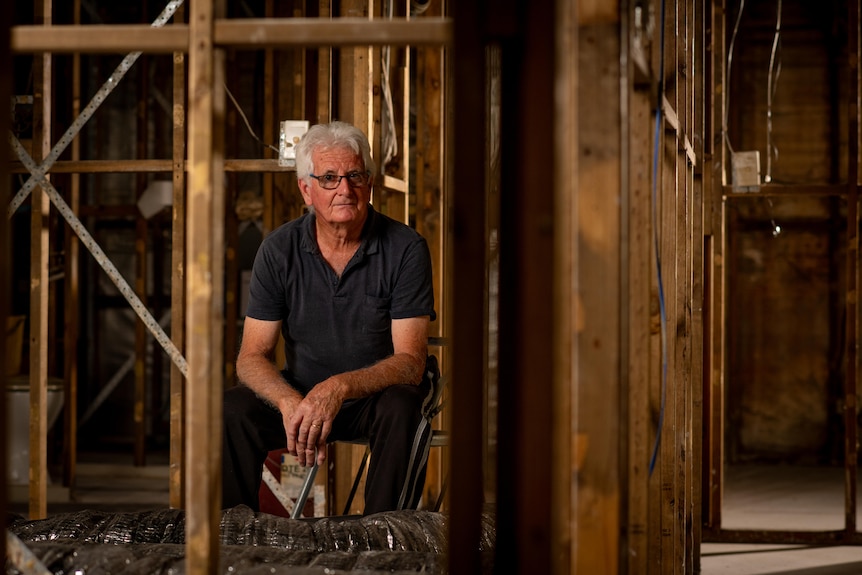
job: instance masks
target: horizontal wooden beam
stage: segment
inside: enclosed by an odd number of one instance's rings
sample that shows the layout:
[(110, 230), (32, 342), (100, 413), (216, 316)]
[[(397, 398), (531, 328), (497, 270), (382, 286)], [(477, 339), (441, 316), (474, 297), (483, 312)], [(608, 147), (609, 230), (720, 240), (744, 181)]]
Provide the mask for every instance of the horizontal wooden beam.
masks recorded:
[[(241, 48), (282, 48), (306, 46), (405, 45), (413, 46), (450, 44), (452, 39), (452, 24), (450, 19), (440, 18), (373, 20), (357, 18), (320, 19), (316, 18), (220, 19), (215, 22), (214, 41), (218, 46)], [(14, 26), (11, 30), (12, 51), (18, 53), (125, 53), (132, 52), (163, 53), (184, 52), (188, 50), (188, 26), (184, 24), (155, 27), (145, 24), (128, 25), (58, 25), (48, 26), (28, 25)]]
[[(173, 171), (173, 161), (168, 159), (137, 159), (135, 160), (95, 160), (57, 161), (51, 167), (48, 173), (168, 173)], [(295, 167), (280, 166), (277, 159), (225, 159), (224, 164), (224, 172), (295, 172)], [(11, 173), (29, 173), (28, 169), (20, 162), (11, 162), (9, 169)], [(187, 166), (183, 169), (187, 171)]]
[(392, 192), (408, 193), (408, 186), (407, 182), (401, 179), (397, 178), (384, 174), (382, 183), (383, 187)]
[(446, 45), (452, 42), (452, 26), (450, 18), (438, 18), (374, 20), (355, 18), (321, 19), (315, 18), (288, 18), (284, 19), (233, 19), (216, 21), (214, 38), (217, 45), (245, 48), (312, 46), (336, 46), (397, 45), (401, 46)]
[(22, 53), (125, 53), (134, 52), (161, 53), (186, 52), (188, 45), (188, 26), (183, 24), (158, 27), (145, 24), (133, 25), (54, 25), (50, 26), (28, 25), (13, 26), (11, 32), (11, 44), (13, 52)]

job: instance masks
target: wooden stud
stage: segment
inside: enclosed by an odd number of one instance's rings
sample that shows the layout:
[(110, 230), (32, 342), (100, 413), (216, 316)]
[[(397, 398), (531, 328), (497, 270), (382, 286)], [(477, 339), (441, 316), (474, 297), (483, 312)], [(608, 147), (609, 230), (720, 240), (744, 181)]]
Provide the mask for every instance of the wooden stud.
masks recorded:
[(619, 408), (622, 399), (619, 379), (622, 337), (620, 332), (621, 312), (621, 259), (624, 247), (621, 242), (620, 202), (624, 201), (621, 188), (620, 139), (621, 125), (618, 105), (607, 104), (620, 102), (620, 70), (619, 11), (606, 6), (590, 5), (590, 9), (578, 15), (578, 78), (591, 78), (589, 82), (578, 82), (578, 111), (577, 250), (574, 270), (579, 312), (575, 365), (576, 442), (574, 452), (578, 466), (576, 531), (574, 535), (577, 573), (618, 573), (620, 566), (621, 491), (620, 462), (622, 425)]
[(445, 65), (453, 70), (452, 84), (454, 111), (447, 119), (446, 140), (448, 175), (446, 189), (451, 192), (451, 249), (445, 250), (450, 268), (445, 275), (450, 283), (446, 288), (449, 303), (444, 323), (452, 328), (451, 401), (452, 427), (451, 465), (458, 472), (453, 477), (450, 493), (449, 550), (449, 572), (453, 575), (472, 575), (482, 571), (478, 547), (483, 496), (482, 483), (482, 461), (477, 455), (483, 451), (484, 422), (476, 415), (483, 412), (483, 382), (485, 282), (485, 227), (476, 223), (477, 214), (484, 218), (486, 211), (485, 188), (485, 170), (476, 168), (485, 165), (484, 119), (486, 114), (484, 96), (485, 47), (481, 40), (483, 27), (482, 14), (475, 4), (459, 2), (451, 6), (454, 28), (454, 46)]
[(557, 95), (553, 104), (555, 120), (553, 131), (554, 191), (554, 212), (553, 302), (554, 316), (552, 334), (553, 381), (551, 418), (553, 422), (551, 478), (551, 519), (550, 564), (552, 573), (574, 573), (577, 565), (572, 543), (576, 528), (576, 485), (572, 480), (579, 472), (573, 455), (577, 437), (575, 409), (576, 387), (573, 368), (577, 360), (575, 343), (579, 334), (581, 314), (573, 271), (578, 261), (578, 241), (577, 184), (579, 175), (578, 130), (578, 58), (576, 48), (578, 44), (577, 10), (571, 2), (556, 2), (555, 25), (551, 28), (556, 36), (554, 48), (554, 90)]
[[(63, 484), (70, 487), (75, 485), (77, 466), (78, 396), (78, 341), (79, 329), (78, 306), (66, 304), (64, 308), (64, 356), (63, 461)], [(77, 235), (66, 225), (64, 242), (66, 253), (64, 264), (65, 289), (64, 302), (78, 302), (80, 297), (79, 280), (80, 254), (80, 244)], [(80, 99), (81, 59), (80, 54), (73, 54), (72, 58), (71, 107), (72, 117), (79, 117), (81, 106)], [(72, 174), (70, 182), (69, 205), (73, 212), (78, 214), (80, 209), (80, 175)], [(76, 160), (80, 159), (80, 139), (75, 137), (70, 146), (71, 159)], [(81, 8), (81, 0), (74, 0), (73, 9), (73, 19), (76, 24), (80, 24)]]
[(650, 489), (649, 462), (653, 447), (654, 429), (650, 424), (650, 385), (652, 379), (650, 344), (652, 271), (653, 267), (652, 239), (653, 235), (651, 183), (652, 142), (651, 100), (655, 95), (645, 90), (637, 90), (634, 85), (634, 72), (629, 69), (629, 93), (622, 98), (627, 98), (628, 120), (623, 116), (623, 124), (629, 126), (628, 169), (623, 171), (623, 190), (628, 199), (628, 208), (621, 211), (627, 218), (627, 282), (628, 297), (623, 299), (624, 321), (623, 334), (627, 339), (622, 365), (627, 368), (627, 466), (627, 527), (625, 545), (631, 551), (623, 560), (628, 574), (648, 573), (649, 555)]
[[(332, 84), (333, 50), (331, 46), (322, 46), (317, 51), (318, 60), (317, 89), (316, 99), (317, 103), (315, 118), (316, 123), (328, 123), (332, 118)], [(331, 0), (319, 0), (318, 7), (320, 20), (330, 19), (332, 14)]]
[[(133, 425), (133, 460), (135, 466), (144, 466), (146, 462), (146, 393), (148, 376), (146, 367), (147, 361), (147, 330), (142, 321), (135, 321), (135, 339), (134, 381), (132, 413)], [(138, 79), (137, 90), (136, 136), (136, 158), (144, 158), (148, 156), (149, 121), (148, 102), (150, 67), (149, 58), (140, 58), (136, 65)], [(144, 306), (148, 306), (148, 246), (149, 226), (146, 220), (140, 212), (135, 216), (135, 290)], [(147, 174), (139, 173), (134, 177), (137, 187), (136, 199), (142, 195), (147, 185)]]
[(722, 126), (724, 109), (725, 47), (725, 4), (722, 0), (713, 3), (710, 14), (711, 22), (710, 94), (711, 102), (710, 115), (714, 129), (710, 142), (711, 154), (705, 157), (712, 168), (707, 181), (710, 187), (710, 193), (705, 195), (705, 225), (711, 233), (708, 252), (710, 281), (708, 302), (709, 324), (709, 378), (705, 386), (705, 428), (708, 434), (705, 443), (705, 515), (703, 523), (710, 530), (720, 528), (722, 500), (724, 447), (723, 397), (725, 356), (724, 352), (725, 328), (724, 283), (725, 217), (721, 189), (726, 177), (726, 147), (723, 140), (724, 133)]
[(224, 197), (221, 134), (224, 110), (223, 105), (224, 91), (215, 87), (222, 85), (223, 61), (217, 56), (213, 41), (213, 23), (218, 10), (214, 1), (201, 1), (190, 5), (189, 80), (189, 135), (188, 142), (189, 172), (186, 232), (187, 238), (186, 318), (188, 371), (186, 403), (187, 440), (186, 463), (186, 570), (192, 574), (208, 574), (219, 570), (218, 530), (221, 501), (221, 464), (222, 394), (212, 392), (223, 387), (221, 333), (223, 322), (220, 281), (213, 280), (222, 278)]
[[(171, 232), (172, 243), (171, 256), (171, 340), (181, 352), (185, 346), (185, 268), (187, 264), (185, 256), (186, 196), (185, 192), (186, 88), (185, 52), (175, 52), (173, 56), (172, 87), (173, 108), (172, 113), (172, 209)], [(184, 482), (186, 429), (185, 422), (185, 378), (177, 366), (172, 361), (170, 376), (170, 417), (169, 464), (169, 500), (171, 508), (183, 508), (185, 504)], [(184, 19), (185, 8), (180, 6), (175, 14), (175, 25), (181, 25)]]
[(857, 532), (857, 507), (858, 447), (858, 361), (858, 274), (859, 240), (858, 236), (859, 220), (859, 104), (859, 7), (858, 2), (848, 2), (847, 41), (851, 51), (848, 60), (849, 77), (848, 112), (849, 136), (848, 141), (847, 209), (846, 314), (846, 355), (844, 391), (845, 497), (845, 535), (848, 540)]
[[(415, 227), (428, 243), (431, 254), (434, 273), (434, 293), (438, 319), (431, 327), (431, 335), (440, 337), (446, 334), (443, 287), (445, 281), (443, 259), (445, 225), (443, 221), (445, 212), (442, 204), (444, 184), (443, 177), (443, 119), (445, 84), (443, 65), (443, 49), (439, 47), (418, 47), (416, 51), (416, 92), (415, 171), (414, 183), (416, 198)], [(429, 455), (426, 484), (423, 497), (426, 502), (436, 501), (442, 488), (442, 483), (449, 470), (442, 449), (432, 449)], [(448, 348), (430, 348), (429, 353), (437, 354), (443, 374), (448, 372)], [(430, 3), (425, 17), (442, 17), (442, 3)], [(437, 428), (448, 429), (449, 410), (440, 415)]]
[(691, 346), (691, 386), (692, 404), (690, 461), (688, 481), (691, 485), (690, 512), (691, 516), (690, 557), (691, 572), (697, 573), (701, 572), (700, 559), (703, 514), (702, 509), (703, 485), (702, 478), (703, 460), (703, 444), (705, 360), (705, 280), (704, 253), (706, 244), (704, 198), (706, 185), (705, 180), (709, 179), (709, 169), (705, 167), (705, 149), (708, 145), (710, 135), (707, 131), (705, 95), (709, 93), (705, 85), (706, 76), (704, 69), (706, 57), (705, 6), (701, 4), (694, 7), (690, 22), (691, 33), (694, 39), (694, 47), (691, 56), (695, 74), (692, 83), (692, 131), (694, 142), (694, 156), (700, 160), (699, 166), (694, 166), (694, 185), (690, 212), (692, 219), (692, 235)]
[[(32, 191), (31, 228), (30, 328), (30, 443), (29, 447), (30, 469), (29, 496), (29, 515), (32, 520), (47, 517), (47, 418), (48, 310), (49, 223), (50, 201), (40, 185)], [(52, 72), (52, 58), (49, 53), (34, 57), (34, 120), (33, 159), (38, 165), (51, 149)], [(35, 20), (50, 26), (52, 10), (52, 0), (42, 0), (35, 3)]]
[[(263, 115), (264, 127), (263, 125), (264, 142), (274, 142), (274, 125), (277, 121), (273, 112), (275, 106), (274, 89), (275, 75), (274, 52), (269, 48), (264, 51), (264, 63), (263, 86), (264, 94)], [(275, 208), (276, 203), (274, 179), (272, 173), (264, 173), (263, 178), (263, 197), (264, 203), (263, 232), (264, 236), (276, 228), (279, 223)], [(265, 14), (270, 18), (274, 16), (274, 9), (273, 0), (266, 0), (265, 7)]]
[[(3, 3), (0, 7), (0, 101), (9, 102), (12, 96), (12, 61), (9, 39), (9, 30), (12, 19), (12, 3)], [(0, 339), (0, 365), (8, 366), (6, 325), (7, 319), (10, 314), (11, 300), (11, 282), (0, 282), (0, 325), (4, 326)], [(7, 481), (7, 454), (8, 446), (6, 425), (0, 428), (0, 508), (7, 509), (8, 491), (6, 487)], [(0, 277), (11, 277), (11, 247), (10, 226), (4, 224), (0, 229)], [(0, 205), (7, 206), (11, 198), (9, 173), (6, 162), (0, 162)], [(0, 132), (8, 133), (10, 126), (10, 114), (0, 114)], [(6, 393), (0, 399), (0, 413), (4, 414), (4, 421), (7, 408)], [(7, 557), (6, 538), (4, 537), (0, 543), (0, 555)], [(5, 384), (8, 372), (4, 369), (0, 371), (0, 380)]]

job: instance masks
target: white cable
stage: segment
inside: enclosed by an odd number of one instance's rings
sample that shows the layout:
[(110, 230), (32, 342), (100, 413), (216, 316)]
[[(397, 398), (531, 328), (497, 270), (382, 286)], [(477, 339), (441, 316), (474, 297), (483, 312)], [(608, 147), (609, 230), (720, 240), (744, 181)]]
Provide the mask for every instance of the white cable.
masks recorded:
[[(397, 138), (394, 117), (394, 110), (389, 73), (391, 46), (382, 46), (381, 51), (381, 80), (384, 105), (382, 111), (382, 154), (381, 170), (385, 172), (385, 167), (397, 153)], [(393, 4), (391, 0), (385, 0), (384, 11), (388, 19), (393, 19)]]
[(273, 150), (277, 153), (280, 151), (278, 149), (272, 145), (264, 143), (255, 133), (250, 124), (245, 114), (232, 94), (226, 84), (224, 84), (225, 90), (232, 103), (233, 103), (243, 120), (249, 132), (253, 138), (263, 145)]
[[(780, 42), (781, 28), (782, 0), (778, 0), (776, 24), (771, 53), (767, 83), (767, 121), (766, 132), (767, 142), (766, 147), (767, 159), (766, 172), (764, 180), (767, 184), (772, 181), (772, 159), (773, 155), (772, 132), (772, 105), (775, 89), (780, 71), (780, 60), (777, 71), (774, 72), (776, 56)], [(777, 158), (777, 147), (775, 151)]]
[(724, 91), (724, 106), (722, 124), (722, 131), (723, 139), (731, 155), (733, 155), (734, 151), (730, 143), (727, 124), (728, 118), (728, 112), (730, 104), (730, 82), (732, 62), (734, 46), (746, 0), (741, 0), (739, 10), (731, 38), (728, 50), (726, 72)]

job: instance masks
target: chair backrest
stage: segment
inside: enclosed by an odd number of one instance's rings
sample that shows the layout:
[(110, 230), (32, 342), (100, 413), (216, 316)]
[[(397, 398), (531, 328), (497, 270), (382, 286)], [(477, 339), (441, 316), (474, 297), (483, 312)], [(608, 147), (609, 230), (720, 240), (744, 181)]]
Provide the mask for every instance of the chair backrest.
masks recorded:
[(423, 406), (423, 414), (429, 421), (439, 413), (442, 394), (444, 387), (444, 383), (440, 372), (438, 358), (434, 355), (430, 353), (427, 357), (424, 375), (425, 384), (429, 385), (430, 392)]

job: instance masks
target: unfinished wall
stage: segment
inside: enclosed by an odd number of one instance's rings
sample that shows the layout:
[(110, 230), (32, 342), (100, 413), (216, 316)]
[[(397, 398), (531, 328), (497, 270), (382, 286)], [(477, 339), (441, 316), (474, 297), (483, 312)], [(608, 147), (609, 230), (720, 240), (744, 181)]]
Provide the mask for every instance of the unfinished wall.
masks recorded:
[(727, 142), (733, 151), (759, 151), (762, 182), (787, 187), (786, 195), (739, 194), (727, 201), (728, 295), (727, 440), (729, 461), (782, 461), (834, 463), (842, 461), (843, 378), (846, 373), (845, 330), (847, 204), (843, 198), (826, 196), (827, 186), (847, 181), (848, 95), (846, 4), (843, 0), (821, 4), (786, 2), (745, 3), (737, 29), (733, 27), (739, 14), (739, 3), (728, 1), (727, 35), (735, 40), (731, 55)]

